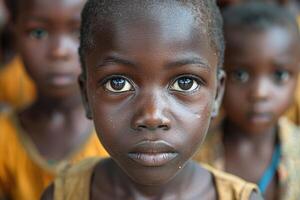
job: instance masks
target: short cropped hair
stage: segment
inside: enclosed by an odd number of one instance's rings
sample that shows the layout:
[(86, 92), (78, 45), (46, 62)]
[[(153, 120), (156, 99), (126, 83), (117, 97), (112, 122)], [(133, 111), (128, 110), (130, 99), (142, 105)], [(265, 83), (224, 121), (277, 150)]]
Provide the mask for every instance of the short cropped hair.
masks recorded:
[(229, 7), (225, 9), (223, 13), (224, 25), (225, 33), (227, 29), (235, 29), (239, 30), (243, 29), (247, 29), (247, 31), (255, 31), (266, 30), (272, 27), (276, 26), (280, 27), (284, 27), (291, 30), (296, 32), (298, 37), (299, 33), (299, 30), (297, 22), (294, 16), (286, 9), (277, 5), (255, 1), (255, 2), (244, 3)]
[(211, 0), (88, 0), (82, 12), (82, 18), (80, 35), (80, 46), (79, 51), (83, 74), (87, 73), (85, 67), (84, 58), (86, 51), (93, 47), (94, 43), (92, 35), (93, 27), (93, 23), (95, 23), (100, 19), (104, 19), (109, 16), (114, 14), (118, 14), (118, 10), (114, 9), (119, 5), (124, 4), (130, 7), (132, 3), (144, 5), (144, 4), (149, 3), (172, 2), (179, 2), (183, 5), (191, 9), (196, 18), (200, 18), (204, 23), (206, 27), (210, 39), (210, 43), (214, 50), (215, 50), (218, 57), (218, 67), (222, 67), (223, 63), (224, 51), (224, 42), (222, 26), (222, 18), (218, 8), (215, 1)]

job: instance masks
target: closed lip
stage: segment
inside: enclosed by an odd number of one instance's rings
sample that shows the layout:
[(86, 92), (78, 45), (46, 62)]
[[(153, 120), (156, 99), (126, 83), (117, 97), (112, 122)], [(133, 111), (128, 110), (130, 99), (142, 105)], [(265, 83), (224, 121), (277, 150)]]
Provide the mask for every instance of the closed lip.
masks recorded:
[(156, 167), (161, 166), (166, 164), (175, 158), (178, 154), (174, 148), (168, 143), (164, 141), (142, 141), (134, 146), (132, 150), (128, 153), (128, 157), (134, 161), (144, 166), (149, 167)]
[(252, 121), (256, 123), (260, 123), (269, 122), (272, 118), (272, 113), (268, 112), (251, 112), (248, 114), (248, 118)]
[(50, 74), (47, 78), (48, 82), (54, 85), (59, 86), (64, 86), (72, 84), (77, 81), (76, 80), (76, 79), (74, 75), (73, 74), (63, 73), (52, 73), (54, 74)]

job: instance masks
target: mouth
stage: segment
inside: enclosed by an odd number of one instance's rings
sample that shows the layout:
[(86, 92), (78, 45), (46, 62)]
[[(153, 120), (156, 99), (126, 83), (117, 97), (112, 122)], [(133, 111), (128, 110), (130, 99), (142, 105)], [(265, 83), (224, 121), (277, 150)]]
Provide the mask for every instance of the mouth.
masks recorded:
[(270, 122), (272, 119), (272, 114), (267, 112), (252, 112), (248, 114), (248, 116), (249, 120), (253, 123), (262, 124)]
[(59, 87), (68, 86), (74, 84), (76, 82), (76, 78), (72, 75), (68, 74), (50, 74), (52, 75), (48, 76), (48, 82), (52, 85)]
[(137, 144), (136, 144), (132, 151), (128, 152), (128, 157), (135, 162), (142, 165), (142, 166), (151, 167), (158, 167), (166, 164), (178, 156), (178, 154), (175, 150), (171, 145), (164, 141), (143, 141)]

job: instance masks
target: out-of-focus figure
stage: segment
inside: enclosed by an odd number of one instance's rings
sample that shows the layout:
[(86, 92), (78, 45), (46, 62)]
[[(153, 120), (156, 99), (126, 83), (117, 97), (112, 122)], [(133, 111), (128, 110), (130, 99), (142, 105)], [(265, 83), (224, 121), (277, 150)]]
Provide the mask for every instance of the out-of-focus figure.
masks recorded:
[(14, 35), (12, 30), (11, 17), (10, 11), (12, 13), (15, 9), (14, 1), (8, 0), (0, 0), (0, 108), (7, 106), (13, 107), (15, 109), (19, 109), (23, 108), (32, 103), (36, 96), (36, 92), (34, 84), (24, 68), (22, 60), (16, 55), (15, 48)]
[(296, 91), (300, 59), (300, 40), (298, 26), (294, 17), (285, 9), (277, 5), (262, 3), (244, 3), (230, 7), (223, 12), (224, 22), (224, 33), (227, 46), (225, 53), (224, 66), (227, 76), (223, 105), (225, 112), (225, 117), (217, 131), (210, 132), (203, 146), (196, 159), (203, 162), (208, 163), (217, 168), (241, 177), (248, 181), (257, 183), (266, 200), (298, 200), (300, 196), (300, 150), (299, 146), (300, 138), (299, 128), (285, 118), (284, 114), (293, 103), (293, 97)]

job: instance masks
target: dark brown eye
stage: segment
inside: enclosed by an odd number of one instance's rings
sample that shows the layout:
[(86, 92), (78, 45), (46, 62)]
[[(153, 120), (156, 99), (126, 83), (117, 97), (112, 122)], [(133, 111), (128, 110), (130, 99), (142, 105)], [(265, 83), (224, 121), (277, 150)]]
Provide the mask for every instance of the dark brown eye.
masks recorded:
[(290, 76), (290, 72), (286, 70), (276, 70), (273, 75), (274, 79), (275, 82), (280, 84), (285, 82), (289, 80)]
[(231, 78), (235, 81), (242, 82), (240, 83), (245, 83), (249, 80), (250, 76), (248, 72), (245, 70), (240, 69), (236, 70), (231, 73), (229, 74), (231, 74)]
[(178, 79), (178, 85), (180, 89), (185, 90), (189, 90), (193, 85), (193, 80), (192, 80), (189, 78), (182, 78)]
[(105, 83), (104, 87), (106, 87), (104, 88), (112, 92), (119, 93), (133, 90), (133, 87), (128, 80), (122, 77), (115, 77), (110, 79)]
[(172, 84), (171, 89), (171, 90), (185, 92), (189, 92), (194, 91), (198, 89), (199, 89), (200, 85), (194, 78), (190, 77), (180, 77)]
[(47, 37), (48, 36), (48, 32), (44, 29), (40, 28), (35, 28), (37, 29), (34, 29), (29, 33), (32, 38), (37, 39), (39, 40)]

